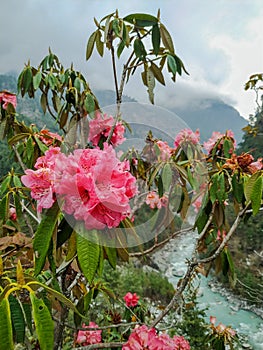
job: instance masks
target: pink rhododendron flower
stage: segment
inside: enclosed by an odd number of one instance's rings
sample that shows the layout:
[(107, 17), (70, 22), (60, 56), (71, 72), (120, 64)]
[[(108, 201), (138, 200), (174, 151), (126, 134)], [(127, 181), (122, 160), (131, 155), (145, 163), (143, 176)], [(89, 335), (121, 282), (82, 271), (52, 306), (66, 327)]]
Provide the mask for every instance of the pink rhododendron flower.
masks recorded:
[[(110, 134), (113, 126), (115, 122), (114, 118), (105, 114), (103, 116), (102, 114), (98, 112), (95, 117), (95, 119), (92, 119), (89, 123), (89, 130), (88, 141), (92, 142), (93, 146), (98, 146), (99, 143), (102, 138), (103, 143), (104, 142)], [(117, 146), (121, 144), (125, 140), (124, 136), (125, 128), (121, 122), (117, 122), (115, 126), (114, 127), (113, 133), (111, 137), (110, 142), (113, 146)]]
[(89, 322), (89, 325), (87, 326), (84, 324), (82, 324), (82, 328), (86, 328), (87, 330), (79, 330), (77, 336), (76, 343), (81, 345), (84, 346), (88, 346), (86, 345), (101, 343), (101, 336), (102, 330), (88, 330), (90, 328), (97, 328), (98, 326), (97, 324), (93, 322)]
[(169, 199), (165, 196), (159, 197), (158, 193), (154, 191), (150, 191), (147, 195), (145, 200), (146, 204), (150, 206), (151, 209), (157, 208), (159, 209), (164, 206), (164, 207), (167, 206), (168, 200)]
[(31, 189), (31, 196), (38, 201), (38, 212), (45, 208), (51, 208), (57, 196), (61, 201), (62, 209), (68, 214), (73, 215), (75, 219), (84, 221), (86, 229), (101, 229), (107, 226), (110, 228), (117, 227), (122, 220), (129, 215), (130, 211), (129, 200), (137, 193), (136, 180), (129, 171), (129, 161), (120, 162), (112, 146), (104, 144), (104, 149), (78, 149), (68, 156), (60, 152), (59, 147), (52, 147), (46, 152), (44, 156), (39, 157), (35, 165), (36, 170), (26, 170), (26, 175), (22, 176), (22, 183)]
[(169, 143), (159, 140), (155, 143), (157, 144), (160, 151), (160, 156), (159, 156), (162, 161), (168, 161), (170, 159), (173, 149), (167, 144)]
[(210, 316), (210, 323), (214, 325), (216, 322), (216, 317), (214, 316)]
[(174, 336), (173, 338), (174, 344), (174, 348), (172, 349), (179, 350), (190, 350), (190, 345), (188, 341), (182, 336)]
[(198, 213), (202, 205), (203, 198), (203, 194), (200, 195), (194, 200), (192, 204), (194, 208), (194, 210), (197, 214)]
[(188, 143), (195, 145), (196, 145), (199, 143), (200, 139), (200, 133), (198, 129), (194, 132), (191, 129), (185, 128), (186, 129), (182, 129), (177, 135), (175, 139), (174, 144), (175, 148), (177, 148), (183, 144)]
[(2, 91), (1, 93), (0, 91), (0, 105), (3, 101), (3, 109), (7, 109), (8, 105), (8, 103), (11, 103), (16, 109), (17, 103), (16, 95), (6, 91)]
[(123, 345), (122, 350), (141, 350), (145, 349), (152, 350), (190, 350), (190, 346), (187, 340), (183, 337), (179, 336), (175, 336), (171, 339), (168, 334), (164, 333), (158, 335), (153, 327), (149, 329), (144, 325), (135, 328), (132, 332), (127, 342)]
[[(234, 143), (234, 148), (236, 148), (236, 142), (234, 138), (234, 134), (232, 130), (227, 130), (225, 134), (220, 133), (222, 132), (215, 131), (213, 132), (211, 137), (208, 141), (204, 142), (203, 147), (207, 152), (208, 153), (210, 153), (215, 145), (218, 141), (220, 139), (224, 137), (225, 136), (233, 139)], [(219, 143), (222, 144), (223, 144), (223, 140)]]
[(43, 208), (49, 208), (53, 205), (54, 201), (53, 192), (53, 178), (51, 170), (47, 168), (41, 168), (34, 171), (28, 168), (25, 172), (26, 175), (23, 175), (21, 178), (22, 183), (27, 187), (31, 188), (31, 197), (37, 201), (37, 208), (38, 212), (41, 212)]
[(122, 350), (140, 350), (144, 349), (155, 350), (156, 348), (154, 344), (157, 334), (156, 336), (156, 331), (154, 328), (148, 329), (147, 325), (141, 325), (143, 326), (139, 326), (134, 329), (129, 337), (128, 341), (123, 345)]
[(58, 142), (60, 143), (62, 141), (62, 137), (59, 134), (48, 131), (50, 130), (42, 129), (37, 135), (39, 138), (45, 145), (50, 146), (53, 144), (56, 144)]
[(123, 298), (125, 301), (127, 307), (133, 307), (137, 306), (139, 299), (139, 295), (138, 297), (136, 293), (134, 293), (128, 292)]
[(231, 339), (236, 336), (236, 331), (229, 326), (227, 326), (221, 323), (221, 321), (216, 327), (216, 317), (212, 316), (210, 316), (211, 330), (212, 328), (213, 333), (220, 337), (222, 337), (229, 342), (233, 340)]
[(221, 233), (221, 231), (222, 230), (218, 229), (217, 234), (217, 240), (221, 242), (222, 242), (226, 235), (226, 231), (224, 229)]
[(16, 209), (13, 207), (12, 206), (9, 210), (9, 219), (12, 221), (16, 221), (17, 217)]
[(38, 158), (34, 167), (38, 170), (26, 169), (25, 174), (21, 178), (22, 183), (27, 187), (31, 188), (31, 197), (37, 201), (37, 208), (38, 212), (41, 212), (43, 208), (50, 208), (55, 201), (55, 183), (58, 182), (58, 177), (55, 173), (55, 168), (59, 158), (63, 158), (64, 162), (66, 160), (66, 156), (59, 151), (61, 150), (57, 147), (52, 147), (48, 150), (47, 150), (44, 156)]
[(263, 167), (262, 158), (258, 158), (258, 160), (249, 164), (248, 168), (251, 174), (255, 173), (257, 171), (262, 169)]

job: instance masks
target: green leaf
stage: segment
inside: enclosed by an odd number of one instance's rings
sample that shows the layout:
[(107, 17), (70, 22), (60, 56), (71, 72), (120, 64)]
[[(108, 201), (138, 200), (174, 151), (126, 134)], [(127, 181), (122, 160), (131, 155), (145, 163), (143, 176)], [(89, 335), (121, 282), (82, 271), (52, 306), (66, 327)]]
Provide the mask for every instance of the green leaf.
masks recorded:
[(22, 207), (20, 199), (18, 195), (16, 195), (18, 194), (14, 192), (12, 193), (13, 199), (13, 201), (15, 205), (17, 217), (20, 218), (22, 215)]
[(25, 334), (25, 327), (26, 325), (24, 317), (23, 311), (21, 308), (19, 301), (11, 294), (10, 296), (9, 294), (9, 299), (11, 314), (12, 322), (14, 330), (14, 336), (17, 343), (22, 343), (24, 342)]
[(117, 57), (119, 58), (121, 55), (124, 49), (125, 45), (125, 41), (123, 40), (121, 40), (118, 46), (117, 51)]
[(143, 41), (138, 38), (137, 37), (134, 41), (134, 52), (137, 58), (139, 58), (141, 60), (145, 60), (145, 58), (147, 54), (147, 53), (144, 46)]
[(172, 54), (174, 54), (174, 48), (173, 41), (170, 34), (166, 28), (163, 24), (160, 24), (160, 32), (162, 41), (166, 49)]
[(92, 117), (95, 110), (95, 102), (93, 97), (92, 94), (88, 93), (87, 92), (85, 98), (84, 102), (84, 106), (87, 113), (91, 114)]
[(112, 28), (117, 37), (120, 37), (121, 29), (120, 25), (119, 24), (119, 18), (115, 18), (112, 22)]
[(5, 119), (1, 121), (0, 126), (0, 140), (3, 140), (5, 137), (6, 136), (8, 127), (7, 118), (5, 118)]
[(98, 31), (98, 34), (96, 36), (96, 47), (98, 52), (101, 57), (103, 57), (104, 49), (104, 44), (102, 40), (101, 41), (102, 36), (101, 31)]
[(165, 85), (165, 82), (164, 77), (162, 73), (162, 70), (153, 62), (151, 62), (151, 64), (150, 68), (152, 71), (156, 79), (163, 85)]
[(225, 181), (224, 172), (221, 172), (218, 178), (218, 186), (217, 197), (220, 203), (221, 202), (225, 200)]
[(32, 291), (30, 294), (30, 298), (32, 306), (32, 313), (36, 329), (37, 336), (41, 350), (49, 350), (53, 349), (54, 343), (54, 323), (47, 307), (42, 299), (38, 299)]
[(255, 183), (259, 177), (260, 175), (260, 173), (256, 172), (249, 178), (248, 179), (244, 178), (245, 182), (244, 183), (244, 192), (247, 203), (251, 200), (251, 196)]
[(173, 56), (168, 54), (167, 56), (167, 60), (168, 70), (172, 72), (174, 76), (176, 74), (177, 70), (177, 65), (175, 60)]
[(42, 153), (45, 153), (48, 149), (48, 147), (43, 143), (42, 143), (38, 137), (34, 137), (34, 139)]
[(7, 220), (9, 216), (10, 197), (10, 192), (8, 192), (2, 199), (0, 203), (0, 218), (4, 220)]
[(1, 197), (9, 188), (11, 183), (11, 179), (12, 179), (11, 175), (7, 175), (2, 182), (0, 189), (0, 191)]
[(46, 113), (47, 107), (47, 102), (48, 104), (47, 99), (47, 97), (45, 93), (42, 93), (40, 100), (42, 111), (43, 109), (44, 114)]
[(83, 317), (83, 315), (81, 315), (72, 301), (66, 297), (61, 293), (54, 289), (49, 287), (45, 284), (37, 281), (31, 281), (27, 283), (27, 286), (31, 287), (35, 286), (37, 288), (44, 288), (48, 294), (54, 298), (59, 301), (73, 311), (78, 314), (79, 314), (79, 316)]
[(33, 246), (35, 254), (35, 275), (38, 275), (41, 271), (45, 263), (46, 258), (48, 251), (51, 239), (57, 225), (58, 216), (60, 212), (57, 202), (55, 202), (51, 208), (49, 208), (43, 217), (38, 227), (34, 237)]
[(238, 179), (238, 175), (237, 174), (233, 174), (232, 178), (232, 182), (233, 194), (238, 203), (242, 203), (243, 198), (244, 194), (244, 191), (242, 178)]
[(113, 268), (115, 269), (116, 268), (117, 260), (117, 255), (116, 248), (104, 246), (103, 248), (106, 256), (106, 258), (109, 262), (112, 267)]
[(74, 86), (78, 91), (79, 93), (81, 90), (82, 81), (79, 77), (76, 77), (75, 81), (74, 79)]
[(31, 307), (30, 303), (22, 303), (23, 311), (24, 314), (27, 327), (29, 330), (32, 335), (33, 333), (32, 320), (32, 316)]
[(31, 136), (29, 136), (27, 140), (26, 145), (27, 156), (28, 160), (30, 160), (34, 154), (34, 144)]
[(140, 27), (148, 27), (158, 23), (158, 19), (155, 17), (151, 15), (142, 13), (134, 13), (136, 14), (131, 14), (123, 18), (123, 20), (135, 25), (135, 26)]
[(152, 28), (152, 39), (153, 51), (156, 56), (158, 55), (160, 48), (160, 38), (161, 40), (160, 34), (160, 30), (158, 24), (154, 24)]
[(95, 229), (90, 233), (95, 241), (95, 242), (91, 241), (87, 239), (83, 236), (83, 230), (80, 228), (82, 232), (80, 232), (79, 228), (76, 230), (77, 234), (77, 253), (79, 264), (84, 275), (89, 283), (91, 284), (97, 271), (99, 262), (100, 254), (100, 248), (98, 239)]
[(86, 54), (86, 60), (88, 60), (92, 54), (94, 47), (94, 43), (95, 45), (96, 38), (98, 31), (97, 29), (96, 31), (91, 34), (88, 41), (87, 45)]
[(154, 92), (155, 82), (155, 78), (152, 70), (148, 67), (147, 68), (146, 72), (146, 76), (148, 91), (147, 89), (148, 93), (149, 99), (152, 104), (154, 104)]
[(0, 303), (0, 350), (10, 350), (14, 349), (13, 340), (12, 328), (11, 315), (9, 302), (7, 298), (4, 298)]
[(11, 138), (8, 140), (8, 144), (11, 145), (15, 144), (15, 143), (28, 137), (29, 136), (31, 135), (27, 133), (20, 133), (16, 135), (15, 135)]
[(63, 129), (67, 122), (68, 116), (69, 111), (63, 107), (62, 107), (59, 113), (59, 125), (61, 129)]
[(232, 152), (234, 148), (233, 143), (233, 142), (227, 139), (225, 139), (223, 144), (224, 156), (227, 158), (231, 158)]
[(33, 76), (33, 84), (34, 90), (37, 90), (39, 87), (42, 79), (42, 75), (41, 71), (39, 71), (36, 73), (37, 74)]
[(25, 93), (29, 90), (31, 83), (32, 85), (33, 79), (31, 67), (26, 67), (28, 68), (25, 68), (22, 81), (24, 93)]
[(251, 194), (251, 203), (253, 215), (255, 215), (258, 213), (261, 206), (262, 198), (262, 189), (263, 185), (262, 180), (262, 176), (258, 177), (253, 186)]
[(170, 164), (168, 163), (166, 163), (163, 168), (162, 173), (162, 179), (164, 190), (165, 192), (169, 193), (170, 187), (172, 182), (173, 172)]

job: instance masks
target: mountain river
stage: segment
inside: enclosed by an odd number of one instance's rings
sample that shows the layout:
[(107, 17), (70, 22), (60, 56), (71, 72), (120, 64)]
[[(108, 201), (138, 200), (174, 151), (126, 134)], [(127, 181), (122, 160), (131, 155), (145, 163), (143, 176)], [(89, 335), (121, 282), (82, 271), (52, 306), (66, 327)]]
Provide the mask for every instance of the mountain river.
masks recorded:
[[(248, 309), (246, 303), (234, 296), (217, 282), (209, 278), (201, 277), (200, 288), (199, 304), (201, 308), (209, 308), (206, 312), (208, 320), (211, 315), (217, 317), (217, 323), (221, 322), (226, 325), (231, 325), (237, 332), (245, 335), (245, 341), (241, 349), (263, 350), (263, 310), (260, 310), (256, 313)], [(153, 259), (158, 265), (161, 271), (167, 276), (171, 283), (176, 284), (179, 278), (181, 278), (186, 270), (186, 258), (191, 257), (195, 241), (195, 234), (192, 232), (179, 235), (170, 242), (163, 248), (154, 254)]]

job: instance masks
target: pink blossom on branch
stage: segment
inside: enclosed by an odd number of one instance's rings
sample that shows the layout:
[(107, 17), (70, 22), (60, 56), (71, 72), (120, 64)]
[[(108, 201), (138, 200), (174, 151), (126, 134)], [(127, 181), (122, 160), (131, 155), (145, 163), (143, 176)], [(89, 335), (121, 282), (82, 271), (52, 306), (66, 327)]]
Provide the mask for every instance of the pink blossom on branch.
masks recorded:
[(88, 141), (92, 142), (93, 146), (98, 146), (100, 141), (106, 141), (111, 132), (113, 125), (114, 129), (111, 137), (110, 142), (113, 146), (117, 146), (121, 144), (125, 141), (124, 135), (125, 131), (125, 128), (121, 122), (117, 122), (115, 126), (114, 126), (115, 122), (114, 118), (105, 114), (103, 115), (97, 111), (95, 118), (89, 122), (89, 130)]
[(194, 132), (190, 129), (188, 128), (184, 128), (186, 129), (183, 129), (176, 135), (174, 143), (175, 148), (179, 148), (178, 147), (183, 145), (189, 143), (193, 145), (197, 145), (199, 143), (200, 139), (200, 133), (198, 129)]
[[(234, 138), (234, 134), (232, 130), (227, 130), (225, 134), (221, 133), (222, 132), (215, 131), (213, 132), (211, 137), (208, 141), (204, 142), (203, 147), (207, 152), (208, 153), (210, 153), (216, 144), (221, 138), (222, 140), (220, 143), (221, 146), (224, 142), (222, 138), (225, 136), (232, 139), (234, 143), (233, 145), (235, 150), (236, 146), (236, 142)], [(234, 151), (233, 149), (232, 151)]]
[(131, 212), (129, 201), (137, 192), (136, 181), (135, 177), (129, 172), (129, 161), (121, 162), (117, 157), (115, 151), (111, 145), (104, 144), (104, 149), (78, 149), (68, 156), (60, 152), (60, 148), (54, 147), (50, 148), (43, 156), (38, 158), (35, 167), (35, 171), (30, 169), (26, 170), (25, 174), (21, 179), (24, 185), (30, 188), (32, 198), (37, 199), (37, 207), (40, 212), (44, 208), (50, 208), (53, 204), (57, 197), (59, 197), (62, 209), (68, 214), (74, 216), (76, 220), (84, 221), (86, 229), (102, 229), (106, 226), (110, 228), (118, 226), (122, 220), (128, 216)]
[(138, 305), (139, 298), (136, 293), (134, 293), (128, 292), (123, 298), (125, 302), (127, 307), (134, 307)]
[(2, 91), (1, 93), (0, 91), (0, 104), (3, 103), (3, 109), (7, 109), (9, 103), (13, 105), (14, 109), (15, 107), (16, 109), (17, 103), (16, 95), (6, 91)]
[(156, 143), (160, 151), (160, 156), (159, 156), (162, 161), (168, 161), (170, 158), (172, 154), (173, 150), (168, 144), (169, 143), (159, 140)]
[(89, 325), (82, 324), (82, 328), (86, 328), (87, 330), (79, 330), (77, 335), (76, 344), (79, 344), (83, 346), (87, 346), (88, 345), (101, 343), (102, 339), (101, 336), (102, 330), (88, 330), (90, 328), (97, 328), (98, 326), (97, 324), (93, 322), (89, 322)]
[(161, 207), (165, 207), (167, 206), (168, 198), (165, 196), (159, 197), (158, 193), (154, 191), (150, 191), (147, 195), (146, 197), (146, 201), (145, 201), (147, 205), (149, 205), (151, 209), (157, 208), (160, 209)]
[(135, 328), (132, 332), (127, 342), (123, 345), (122, 350), (141, 350), (145, 349), (152, 350), (190, 350), (190, 346), (188, 342), (184, 337), (180, 336), (175, 336), (171, 339), (168, 334), (164, 333), (158, 334), (154, 328), (149, 328), (145, 325), (135, 327)]

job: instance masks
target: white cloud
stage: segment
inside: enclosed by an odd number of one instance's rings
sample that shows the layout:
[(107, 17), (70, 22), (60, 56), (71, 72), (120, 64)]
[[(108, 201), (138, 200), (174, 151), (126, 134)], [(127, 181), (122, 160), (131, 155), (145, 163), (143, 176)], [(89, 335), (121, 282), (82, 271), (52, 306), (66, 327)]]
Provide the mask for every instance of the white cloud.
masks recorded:
[(263, 27), (263, 16), (250, 21), (245, 29), (244, 36), (238, 40), (236, 40), (226, 35), (216, 35), (210, 43), (211, 47), (222, 49), (227, 57), (230, 67), (230, 71), (225, 82), (220, 87), (220, 91), (224, 91), (224, 93), (231, 95), (234, 99), (236, 108), (244, 113), (244, 117), (248, 117), (250, 113), (254, 112), (253, 108), (255, 107), (254, 101), (255, 97), (254, 93), (250, 91), (244, 91), (244, 85), (251, 74), (262, 72), (263, 68), (263, 40), (261, 30)]
[[(216, 1), (206, 0), (144, 0), (134, 0), (130, 2), (121, 0), (59, 0), (55, 1), (49, 0), (42, 1), (28, 0), (9, 0), (1, 3), (0, 22), (0, 73), (22, 69), (25, 62), (31, 60), (32, 65), (37, 65), (47, 53), (49, 45), (53, 52), (57, 54), (66, 67), (74, 61), (74, 66), (85, 74), (92, 88), (113, 88), (113, 82), (109, 54), (102, 60), (97, 54), (89, 62), (85, 62), (85, 50), (88, 37), (95, 28), (93, 20), (94, 16), (98, 19), (118, 8), (121, 16), (134, 12), (147, 12), (155, 15), (160, 7), (162, 20), (172, 34), (178, 55), (183, 59), (190, 73), (190, 77), (178, 78), (178, 83), (174, 85), (167, 82), (168, 88), (162, 87), (158, 88), (156, 101), (167, 103), (187, 104), (205, 97), (218, 96), (229, 101), (234, 101), (236, 106), (242, 115), (247, 116), (255, 108), (253, 93), (243, 91), (244, 84), (250, 74), (262, 70), (262, 42), (261, 33), (263, 9), (262, 0), (220, 0)], [(137, 75), (127, 86), (126, 93), (147, 102), (147, 93), (138, 81)]]

